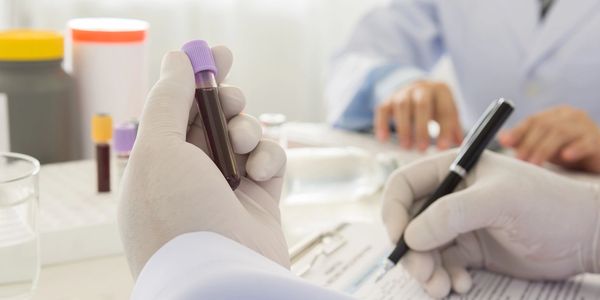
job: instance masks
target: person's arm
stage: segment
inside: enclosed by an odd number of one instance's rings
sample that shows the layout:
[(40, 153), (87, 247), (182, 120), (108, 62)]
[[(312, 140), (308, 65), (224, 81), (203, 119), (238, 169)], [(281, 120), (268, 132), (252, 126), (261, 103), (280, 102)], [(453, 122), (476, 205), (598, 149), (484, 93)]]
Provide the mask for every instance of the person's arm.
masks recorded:
[(181, 235), (169, 242), (158, 250), (150, 259), (140, 274), (132, 295), (133, 300), (171, 299), (175, 300), (210, 299), (218, 300), (233, 299), (318, 299), (341, 300), (352, 299), (345, 295), (313, 285), (293, 275), (290, 271), (244, 246), (220, 235), (209, 232), (196, 232)]
[(441, 36), (434, 0), (394, 0), (388, 5), (374, 9), (359, 22), (349, 41), (333, 59), (325, 96), (328, 103), (328, 121), (337, 127), (353, 130), (364, 130), (372, 127), (374, 110), (378, 102), (383, 101), (401, 87), (418, 79), (424, 78), (445, 51)]

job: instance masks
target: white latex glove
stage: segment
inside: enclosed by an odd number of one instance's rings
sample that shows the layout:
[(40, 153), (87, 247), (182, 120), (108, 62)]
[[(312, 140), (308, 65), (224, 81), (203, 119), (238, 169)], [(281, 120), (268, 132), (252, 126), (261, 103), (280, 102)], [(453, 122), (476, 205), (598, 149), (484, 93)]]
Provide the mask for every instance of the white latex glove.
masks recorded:
[[(286, 158), (284, 150), (276, 143), (261, 139), (262, 133), (258, 120), (241, 112), (246, 104), (240, 89), (230, 86), (220, 86), (219, 90), (223, 108), (227, 118), (230, 136), (243, 178), (239, 187), (233, 192), (222, 174), (206, 153), (207, 144), (194, 100), (195, 82), (190, 60), (183, 52), (169, 52), (163, 59), (160, 78), (149, 94), (141, 121), (138, 136), (121, 185), (118, 219), (126, 255), (133, 273), (136, 277), (150, 257), (167, 242), (184, 233), (200, 231), (210, 231), (241, 243), (285, 267), (289, 267), (289, 254), (280, 223), (279, 201)], [(219, 73), (216, 82), (221, 83), (232, 65), (232, 55), (228, 48), (220, 46), (212, 49)]]
[(600, 271), (600, 203), (597, 185), (572, 180), (530, 164), (489, 152), (484, 153), (478, 163), (454, 193), (441, 198), (408, 224), (408, 208), (418, 199), (423, 199), (434, 190), (448, 173), (448, 168), (456, 156), (456, 151), (451, 151), (410, 165), (394, 173), (388, 181), (384, 192), (383, 219), (391, 239), (395, 242), (405, 229), (405, 238), (409, 247), (419, 252), (410, 251), (402, 262), (411, 274), (422, 283), (429, 294), (437, 298), (447, 295), (451, 288), (459, 293), (467, 293), (473, 282), (466, 268), (481, 268), (525, 279), (562, 279), (579, 273)]

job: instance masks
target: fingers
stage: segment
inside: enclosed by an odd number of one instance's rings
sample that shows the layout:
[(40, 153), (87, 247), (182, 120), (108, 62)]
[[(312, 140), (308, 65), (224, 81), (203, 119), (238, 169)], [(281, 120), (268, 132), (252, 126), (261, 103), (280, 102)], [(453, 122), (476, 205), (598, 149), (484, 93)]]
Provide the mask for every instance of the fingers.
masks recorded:
[(444, 150), (461, 143), (463, 138), (463, 134), (459, 119), (458, 111), (451, 93), (448, 88), (440, 88), (436, 90), (435, 119), (440, 125), (440, 133), (437, 140), (437, 145), (439, 149)]
[(215, 61), (216, 66), (218, 71), (215, 78), (218, 84), (223, 82), (227, 76), (231, 68), (233, 61), (233, 55), (231, 51), (227, 47), (219, 45), (219, 46), (212, 47), (213, 56)]
[(173, 51), (168, 53), (163, 57), (160, 78), (151, 90), (148, 96), (142, 116), (139, 131), (139, 138), (142, 139), (155, 136), (171, 136), (182, 141), (186, 139), (187, 121), (194, 96), (195, 85), (194, 76), (189, 58), (183, 52), (177, 51)]
[(543, 140), (547, 130), (546, 128), (539, 126), (530, 126), (527, 131), (519, 142), (515, 149), (516, 151), (517, 158), (523, 160), (528, 160), (536, 147)]
[(563, 124), (558, 124), (553, 120), (547, 116), (547, 113), (543, 113), (529, 118), (514, 129), (500, 135), (500, 141), (504, 146), (515, 148), (517, 158), (531, 162), (539, 165), (558, 154), (561, 148), (575, 137), (567, 125)]
[(388, 180), (385, 186), (383, 194), (382, 217), (388, 234), (393, 242), (396, 242), (406, 227), (409, 220), (408, 212), (410, 207), (415, 200), (422, 198), (434, 191), (441, 181), (442, 177), (455, 157), (455, 151), (449, 151), (418, 162), (411, 164), (393, 173)]
[(259, 142), (262, 136), (262, 129), (257, 119), (249, 115), (241, 114), (229, 120), (227, 127), (228, 127), (229, 134), (233, 149), (236, 154), (246, 154), (253, 150)]
[(286, 154), (282, 147), (276, 142), (269, 140), (262, 140), (250, 155), (246, 165), (246, 171), (249, 177), (255, 181), (260, 186), (269, 193), (271, 197), (275, 200), (273, 211), (279, 212), (277, 205), (281, 195), (282, 184), (286, 161)]
[(564, 129), (558, 128), (547, 133), (545, 137), (536, 145), (528, 159), (528, 161), (534, 164), (540, 165), (544, 162), (549, 160), (553, 157), (560, 155), (560, 150), (566, 145), (571, 142), (574, 136)]
[(432, 118), (432, 115), (434, 91), (430, 88), (420, 87), (416, 87), (412, 92), (413, 105), (412, 106), (414, 119), (415, 133), (415, 143), (419, 150), (422, 151), (426, 150), (429, 144), (429, 137), (428, 126), (429, 122)]
[[(569, 106), (560, 106), (552, 108), (530, 117), (515, 128), (500, 134), (499, 139), (503, 146), (515, 148), (518, 158), (539, 165), (549, 160), (567, 167), (572, 166), (579, 161), (594, 156), (595, 141), (600, 135), (598, 128), (594, 121), (590, 119), (586, 112)], [(587, 169), (584, 162), (581, 167)], [(581, 148), (581, 153), (575, 150)]]
[(239, 114), (244, 110), (246, 103), (245, 97), (240, 89), (236, 87), (232, 86), (226, 86), (224, 85), (219, 87), (219, 93), (223, 111), (225, 116), (228, 120), (235, 116)]
[(439, 247), (446, 244), (454, 239), (460, 234), (466, 233), (493, 225), (496, 219), (502, 217), (504, 212), (492, 202), (486, 202), (485, 187), (480, 185), (478, 189), (470, 188), (450, 194), (441, 198), (408, 224), (404, 236), (405, 239), (410, 248), (419, 251), (428, 251)]
[(374, 129), (376, 137), (380, 142), (388, 141), (390, 134), (390, 120), (392, 116), (392, 106), (390, 102), (387, 102), (380, 105), (376, 110), (374, 120)]
[(393, 117), (399, 143), (402, 147), (406, 149), (410, 149), (413, 145), (412, 136), (412, 115), (411, 117), (412, 104), (410, 98), (407, 97), (407, 93), (400, 93), (397, 97), (393, 99), (392, 104), (393, 105), (392, 110)]
[[(247, 154), (255, 148), (259, 142), (262, 136), (262, 128), (256, 119), (249, 115), (241, 114), (229, 120), (227, 127), (234, 154)], [(191, 126), (187, 134), (187, 142), (195, 145), (203, 151), (208, 152), (209, 150), (209, 146), (205, 136), (204, 128), (201, 120), (199, 116), (196, 121)]]
[(457, 245), (453, 245), (442, 252), (442, 257), (443, 265), (447, 272), (451, 280), (452, 289), (458, 293), (462, 294), (466, 293), (471, 289), (472, 285), (472, 278), (467, 269), (470, 265), (469, 264), (469, 258), (464, 255), (464, 254)]
[(256, 181), (267, 181), (274, 177), (278, 177), (283, 176), (283, 173), (286, 161), (286, 154), (282, 147), (276, 142), (268, 140), (262, 140), (254, 150), (252, 151), (246, 164), (246, 171), (250, 178)]
[(440, 299), (448, 295), (450, 292), (451, 285), (449, 276), (445, 269), (438, 263), (435, 268), (431, 278), (424, 284), (424, 288), (427, 293), (434, 298)]
[(377, 138), (381, 141), (387, 140), (389, 136), (389, 123), (392, 118), (401, 147), (409, 149), (415, 145), (421, 151), (427, 150), (430, 141), (428, 126), (431, 120), (437, 121), (440, 125), (441, 131), (437, 146), (441, 149), (446, 149), (453, 145), (461, 142), (463, 134), (458, 117), (458, 113), (451, 93), (446, 84), (428, 81), (418, 81), (397, 92), (389, 99), (377, 107), (373, 124)]
[(427, 282), (432, 276), (434, 272), (435, 268), (435, 261), (434, 257), (431, 252), (417, 252), (411, 250), (403, 257), (400, 262), (402, 265), (411, 276), (420, 283), (423, 284)]
[[(221, 85), (219, 88), (219, 97), (225, 117), (228, 120), (235, 116), (239, 114), (244, 110), (246, 102), (245, 98), (242, 92), (239, 88), (232, 86), (225, 85)], [(190, 113), (188, 119), (188, 123), (190, 126), (193, 122), (198, 126), (202, 126), (197, 104), (193, 104), (190, 109)]]
[[(231, 86), (219, 86), (219, 97), (221, 102), (224, 115), (227, 120), (230, 120), (241, 113), (245, 106), (245, 97), (239, 88)], [(198, 111), (198, 107), (194, 104), (190, 109), (189, 120), (189, 128), (187, 136), (187, 141), (198, 146), (202, 149), (207, 149), (205, 138), (204, 136), (202, 119)], [(248, 148), (241, 147), (236, 150), (242, 152), (235, 152), (237, 153), (245, 153), (249, 152)], [(261, 126), (257, 121), (255, 125)], [(242, 143), (245, 145), (244, 141), (239, 141)]]
[(587, 156), (591, 155), (598, 151), (598, 145), (594, 141), (594, 139), (588, 138), (584, 138), (575, 141), (563, 149), (560, 154), (561, 158), (569, 162), (574, 162), (582, 159)]
[(422, 252), (410, 251), (401, 259), (401, 264), (405, 269), (416, 281), (420, 283), (428, 294), (435, 298), (442, 298), (449, 294), (451, 285), (449, 276), (442, 264), (440, 255), (436, 252)]
[(501, 146), (512, 148), (519, 144), (527, 132), (529, 128), (531, 123), (531, 119), (527, 119), (516, 127), (510, 130), (504, 131), (499, 134), (499, 142), (503, 145)]

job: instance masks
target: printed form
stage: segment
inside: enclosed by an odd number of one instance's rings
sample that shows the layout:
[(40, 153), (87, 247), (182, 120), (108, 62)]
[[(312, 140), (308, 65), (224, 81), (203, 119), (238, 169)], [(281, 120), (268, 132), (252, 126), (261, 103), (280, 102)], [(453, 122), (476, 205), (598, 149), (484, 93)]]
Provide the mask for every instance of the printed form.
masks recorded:
[[(377, 282), (376, 280), (382, 272), (381, 269), (382, 261), (393, 248), (380, 224), (346, 224), (322, 236), (320, 243), (312, 242), (311, 247), (294, 260), (292, 270), (305, 279), (319, 285), (354, 295), (357, 299), (374, 300), (390, 300), (431, 299), (414, 279), (400, 266), (391, 270)], [(570, 300), (583, 300), (600, 299), (600, 275), (585, 274), (564, 281), (550, 282), (537, 282), (521, 280), (484, 271), (472, 271), (473, 287), (466, 295), (451, 294), (447, 299), (451, 300), (468, 299), (487, 299), (510, 300), (535, 299)]]
[[(532, 282), (499, 275), (483, 271), (472, 271), (474, 284), (470, 291), (464, 295), (453, 294), (446, 299), (453, 300), (471, 299), (510, 300), (533, 299), (570, 300), (583, 300), (600, 299), (600, 275), (582, 275), (569, 280), (558, 282)], [(359, 299), (374, 300), (387, 300), (430, 299), (419, 286), (417, 282), (408, 275), (400, 266), (392, 270), (378, 282), (365, 285), (354, 295)]]

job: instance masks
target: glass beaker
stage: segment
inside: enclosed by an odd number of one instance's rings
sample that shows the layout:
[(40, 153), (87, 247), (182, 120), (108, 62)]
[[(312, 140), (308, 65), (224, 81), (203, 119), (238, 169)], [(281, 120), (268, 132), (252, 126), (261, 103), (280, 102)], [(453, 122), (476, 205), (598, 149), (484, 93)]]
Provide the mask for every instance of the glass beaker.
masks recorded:
[(37, 160), (29, 156), (21, 154), (0, 152), (0, 300), (27, 299), (31, 298), (36, 287), (40, 269), (40, 258), (37, 225), (38, 203), (38, 174), (41, 166)]

